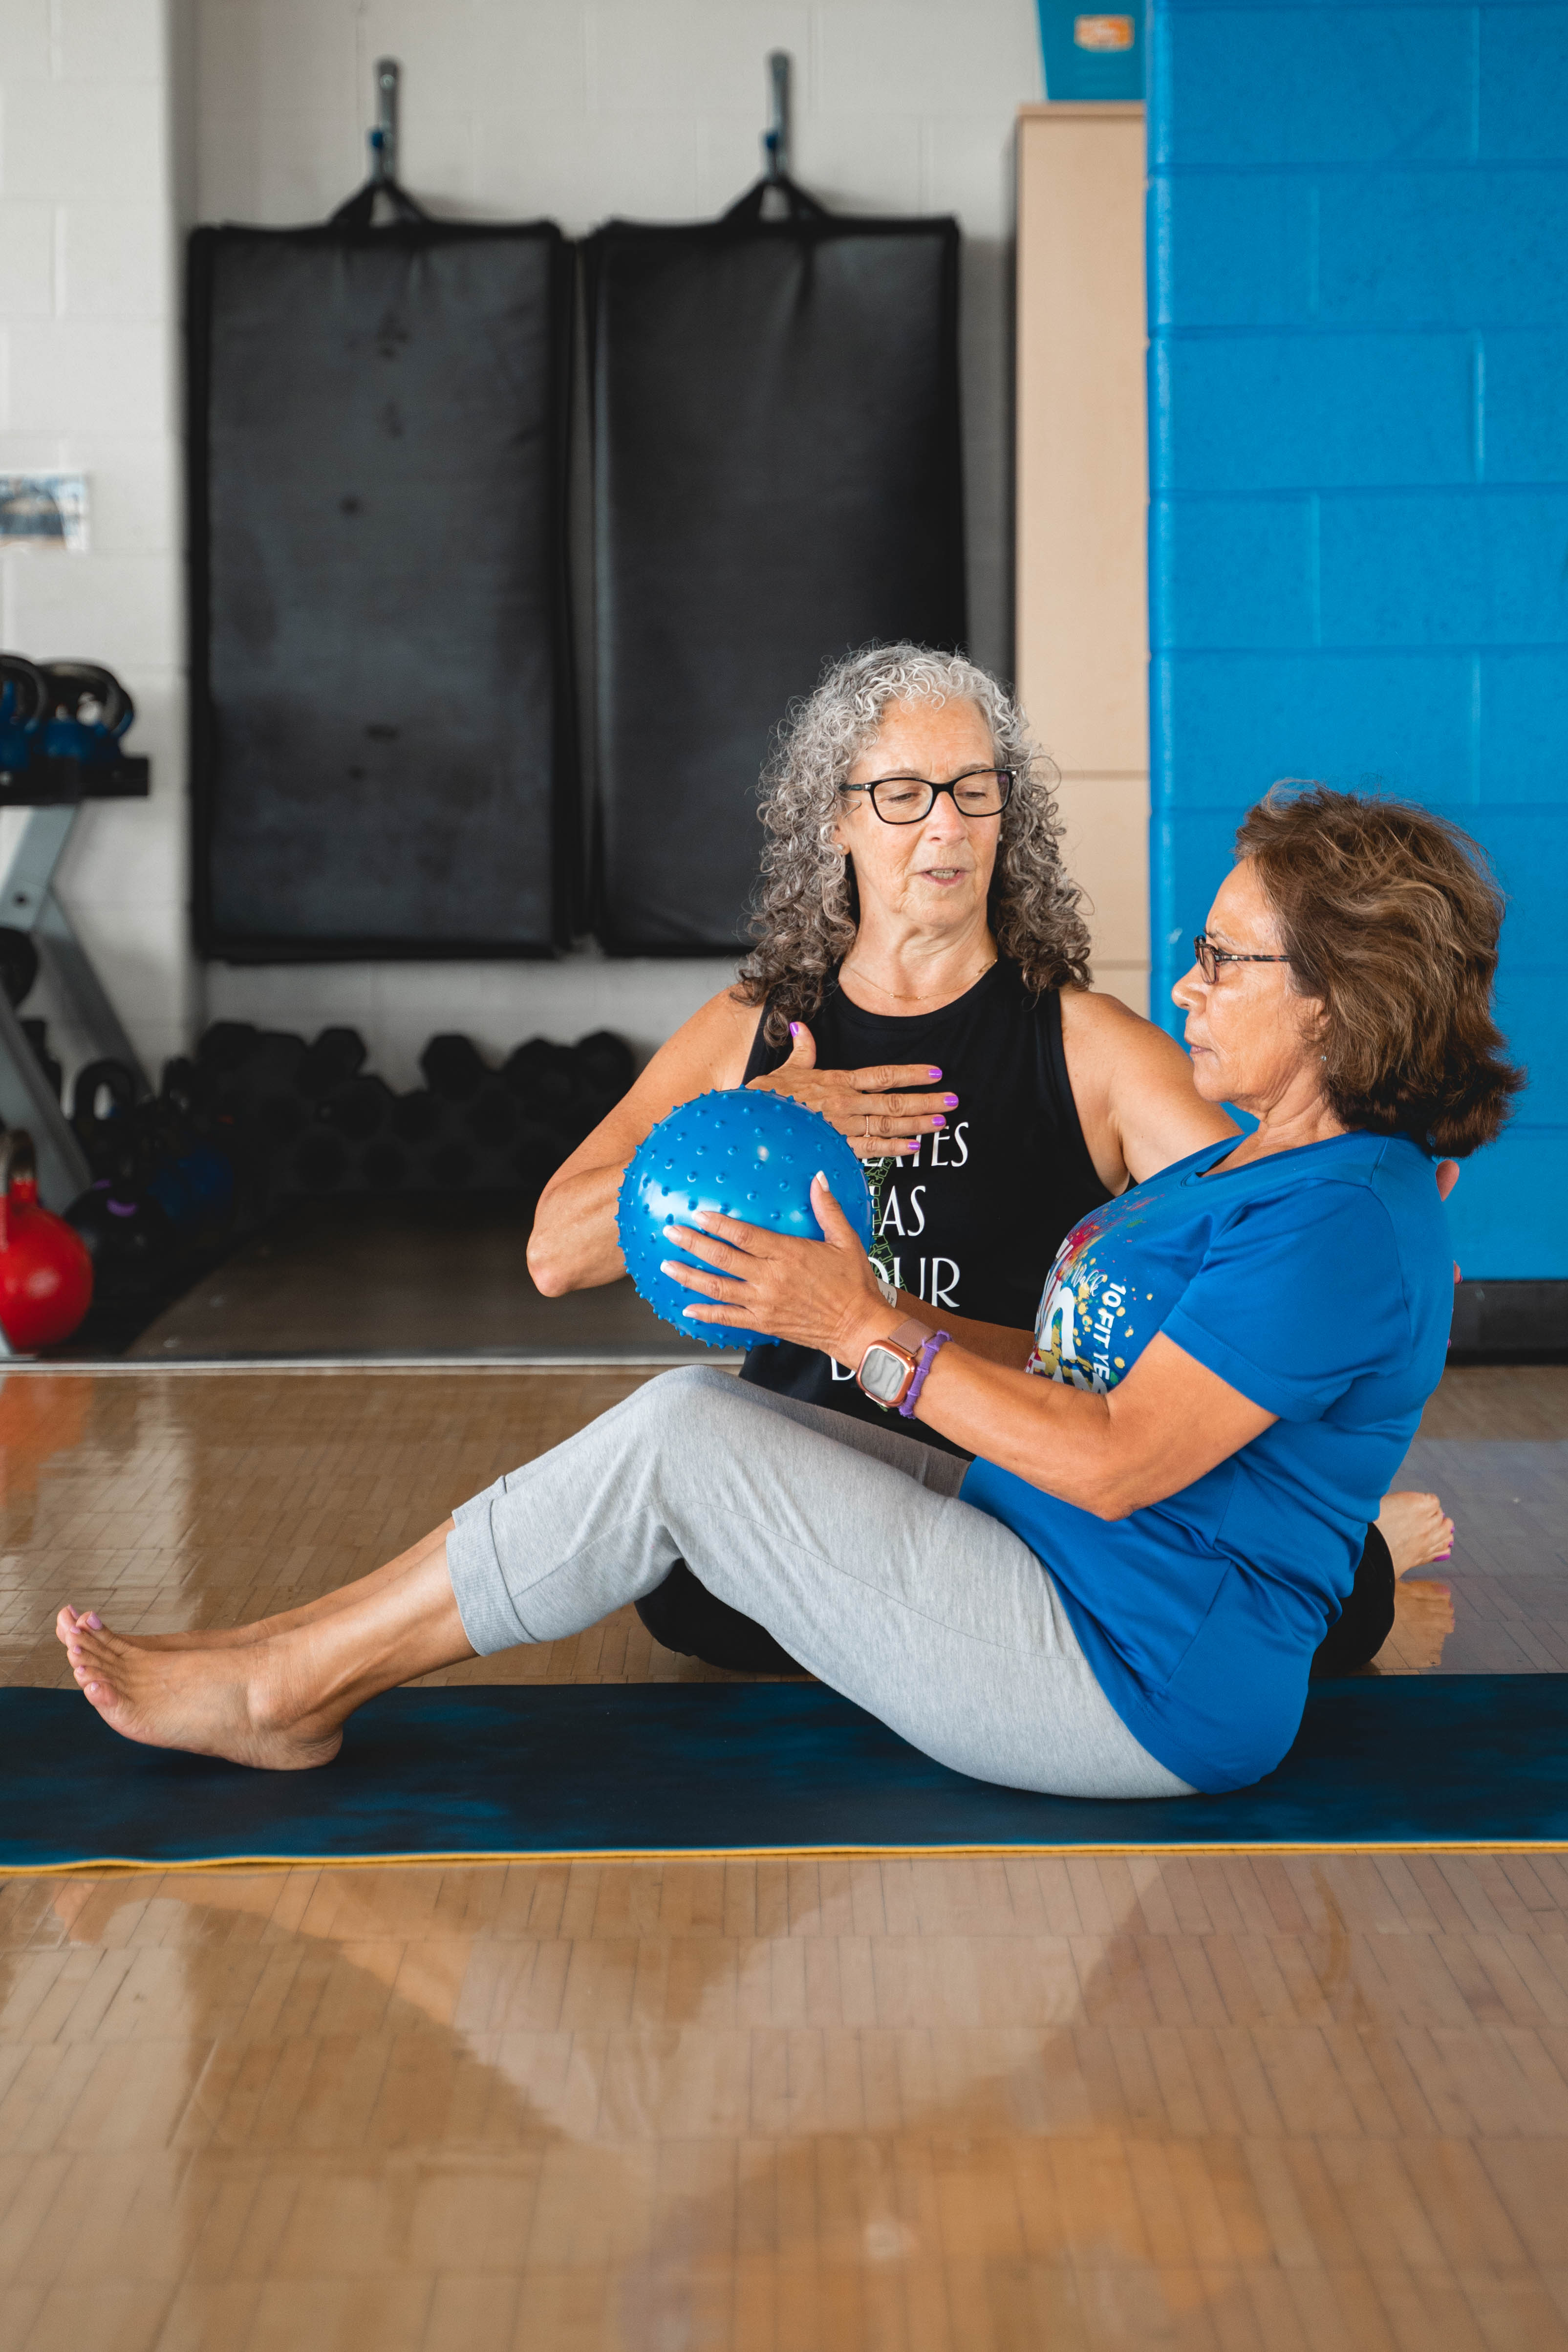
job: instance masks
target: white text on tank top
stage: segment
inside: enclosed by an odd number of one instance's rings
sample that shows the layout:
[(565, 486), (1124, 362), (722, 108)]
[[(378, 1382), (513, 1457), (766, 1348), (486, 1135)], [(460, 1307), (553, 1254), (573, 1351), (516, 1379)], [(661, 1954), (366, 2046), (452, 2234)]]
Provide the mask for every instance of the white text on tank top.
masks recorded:
[[(862, 1162), (873, 1197), (873, 1239), (870, 1257), (897, 1289), (913, 1293), (925, 1303), (962, 1312), (958, 1290), (962, 1270), (958, 1260), (929, 1252), (916, 1255), (913, 1246), (925, 1231), (925, 1183), (914, 1181), (924, 1167), (953, 1171), (963, 1169), (970, 1160), (969, 1121), (962, 1120), (950, 1129), (938, 1129), (917, 1139), (916, 1150), (909, 1155)], [(856, 1370), (830, 1360), (833, 1381), (853, 1381)]]

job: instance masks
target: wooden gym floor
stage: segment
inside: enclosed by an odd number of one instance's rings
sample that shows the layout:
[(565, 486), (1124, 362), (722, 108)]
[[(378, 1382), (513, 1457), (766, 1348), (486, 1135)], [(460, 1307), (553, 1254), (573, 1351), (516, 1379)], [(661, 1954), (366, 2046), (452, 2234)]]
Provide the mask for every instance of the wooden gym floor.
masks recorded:
[[(1216, 2352), (1545, 2352), (1568, 2341), (1568, 1872), (1563, 1856), (1509, 1855), (640, 1864), (256, 1872), (12, 1880), (0, 1890), (0, 2348), (12, 2352), (941, 2352), (1176, 2347)], [(631, 1372), (15, 1373), (0, 1382), (5, 1534), (1, 1672), (8, 1682), (67, 1682), (47, 1624), (64, 1595), (142, 1630), (228, 1621), (309, 1596), (392, 1553), (497, 1472), (555, 1441), (636, 1385)], [(1568, 1668), (1568, 1370), (1454, 1370), (1430, 1409), (1411, 1469), (1454, 1498), (1454, 1632), (1437, 1603), (1408, 1612), (1381, 1669)], [(656, 1648), (628, 1612), (572, 1641), (465, 1667), (462, 1676), (617, 1681), (699, 1672)]]
[(166, 1362), (315, 1357), (361, 1359), (418, 1357), (667, 1364), (704, 1357), (703, 1345), (672, 1330), (638, 1297), (629, 1279), (552, 1300), (536, 1290), (525, 1259), (534, 1205), (525, 1194), (337, 1196), (295, 1202), (160, 1314), (125, 1351), (130, 1360)]

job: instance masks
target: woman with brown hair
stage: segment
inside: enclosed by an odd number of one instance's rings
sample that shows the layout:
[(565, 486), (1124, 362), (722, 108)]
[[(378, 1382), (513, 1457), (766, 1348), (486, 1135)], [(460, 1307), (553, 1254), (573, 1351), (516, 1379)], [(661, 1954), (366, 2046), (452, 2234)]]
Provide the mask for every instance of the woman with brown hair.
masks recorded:
[[(1062, 867), (1052, 765), (1033, 744), (1022, 709), (993, 676), (964, 656), (897, 643), (872, 646), (829, 666), (815, 692), (789, 714), (762, 779), (763, 866), (750, 950), (737, 976), (659, 1050), (629, 1094), (567, 1160), (540, 1197), (528, 1252), (535, 1280), (549, 1295), (605, 1284), (624, 1274), (614, 1209), (624, 1168), (654, 1123), (703, 1090), (745, 1085), (789, 1095), (828, 1118), (862, 1159), (874, 1198), (873, 1262), (889, 1302), (1019, 1330), (1018, 1365), (1045, 1276), (1063, 1236), (1079, 1219), (1192, 1150), (1237, 1131), (1222, 1107), (1196, 1093), (1186, 1059), (1166, 1034), (1091, 984), (1082, 896)], [(1372, 1658), (1394, 1622), (1396, 1574), (1444, 1554), (1453, 1532), (1435, 1496), (1406, 1492), (1385, 1497), (1349, 1603), (1330, 1630), (1320, 1671), (1347, 1672)], [(637, 1612), (660, 1643), (727, 1668), (789, 1674), (799, 1667), (762, 1627), (733, 1610), (679, 1562)], [(874, 1424), (879, 1417), (847, 1364), (802, 1345), (753, 1348), (744, 1381)], [(928, 1430), (939, 1451), (961, 1450)]]
[(1494, 1138), (1519, 1084), (1490, 1015), (1501, 901), (1471, 843), (1422, 810), (1321, 791), (1270, 797), (1253, 813), (1177, 989), (1198, 1094), (1249, 1112), (1254, 1129), (1207, 1144), (1096, 1212), (1068, 1235), (1042, 1297), (1029, 1367), (1016, 1368), (1016, 1334), (958, 1317), (920, 1319), (888, 1303), (824, 1182), (813, 1187), (825, 1247), (709, 1214), (668, 1236), (704, 1263), (674, 1272), (706, 1322), (771, 1329), (849, 1363), (873, 1402), (974, 1453), (973, 1462), (703, 1368), (668, 1372), (548, 1454), (498, 1482), (400, 1559), (325, 1600), (255, 1627), (152, 1646), (61, 1609), (58, 1628), (86, 1696), (126, 1737), (285, 1769), (328, 1762), (351, 1709), (390, 1685), (514, 1643), (563, 1637), (656, 1587), (677, 1556), (818, 1675), (956, 1769), (1016, 1787), (1114, 1798), (1239, 1788), (1272, 1769), (1296, 1734), (1312, 1654), (1350, 1586), (1364, 1528), (1442, 1372), (1449, 1314), (1449, 1259), (1430, 1162)]

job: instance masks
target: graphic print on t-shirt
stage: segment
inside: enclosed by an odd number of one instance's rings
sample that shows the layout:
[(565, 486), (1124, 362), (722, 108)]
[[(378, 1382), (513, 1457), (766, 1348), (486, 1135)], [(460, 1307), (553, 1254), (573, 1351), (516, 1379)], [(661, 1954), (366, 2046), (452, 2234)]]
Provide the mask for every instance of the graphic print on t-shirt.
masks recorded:
[[(1108, 1275), (1099, 1264), (1095, 1248), (1113, 1223), (1124, 1228), (1127, 1222), (1097, 1212), (1076, 1225), (1064, 1240), (1048, 1276), (1035, 1325), (1034, 1345), (1025, 1368), (1027, 1371), (1100, 1394), (1116, 1386), (1138, 1354), (1139, 1296), (1135, 1288)], [(1145, 1294), (1141, 1304), (1152, 1311), (1152, 1294)]]

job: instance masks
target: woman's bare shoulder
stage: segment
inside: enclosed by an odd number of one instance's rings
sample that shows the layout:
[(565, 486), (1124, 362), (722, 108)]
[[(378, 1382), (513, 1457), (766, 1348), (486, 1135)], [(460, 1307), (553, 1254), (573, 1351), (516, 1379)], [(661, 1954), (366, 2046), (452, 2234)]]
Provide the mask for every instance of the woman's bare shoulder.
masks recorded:
[(1093, 1054), (1102, 1050), (1119, 1056), (1147, 1054), (1161, 1061), (1173, 1055), (1186, 1062), (1176, 1042), (1141, 1013), (1113, 993), (1091, 988), (1065, 986), (1060, 992), (1063, 1043), (1070, 1054), (1076, 1048)]
[(1061, 1003), (1063, 1046), (1070, 1082), (1092, 1153), (1109, 1188), (1116, 1192), (1129, 1176), (1134, 1181), (1236, 1129), (1219, 1107), (1201, 1100), (1194, 1087), (1189, 1059), (1176, 1039), (1121, 1000), (1101, 990), (1062, 989)]
[[(739, 1085), (761, 1014), (760, 1008), (744, 1003), (733, 983), (703, 1003), (657, 1051), (643, 1075), (665, 1084), (677, 1078), (696, 1080), (700, 1087), (731, 1087)], [(673, 1099), (685, 1099), (685, 1094), (679, 1092)]]

